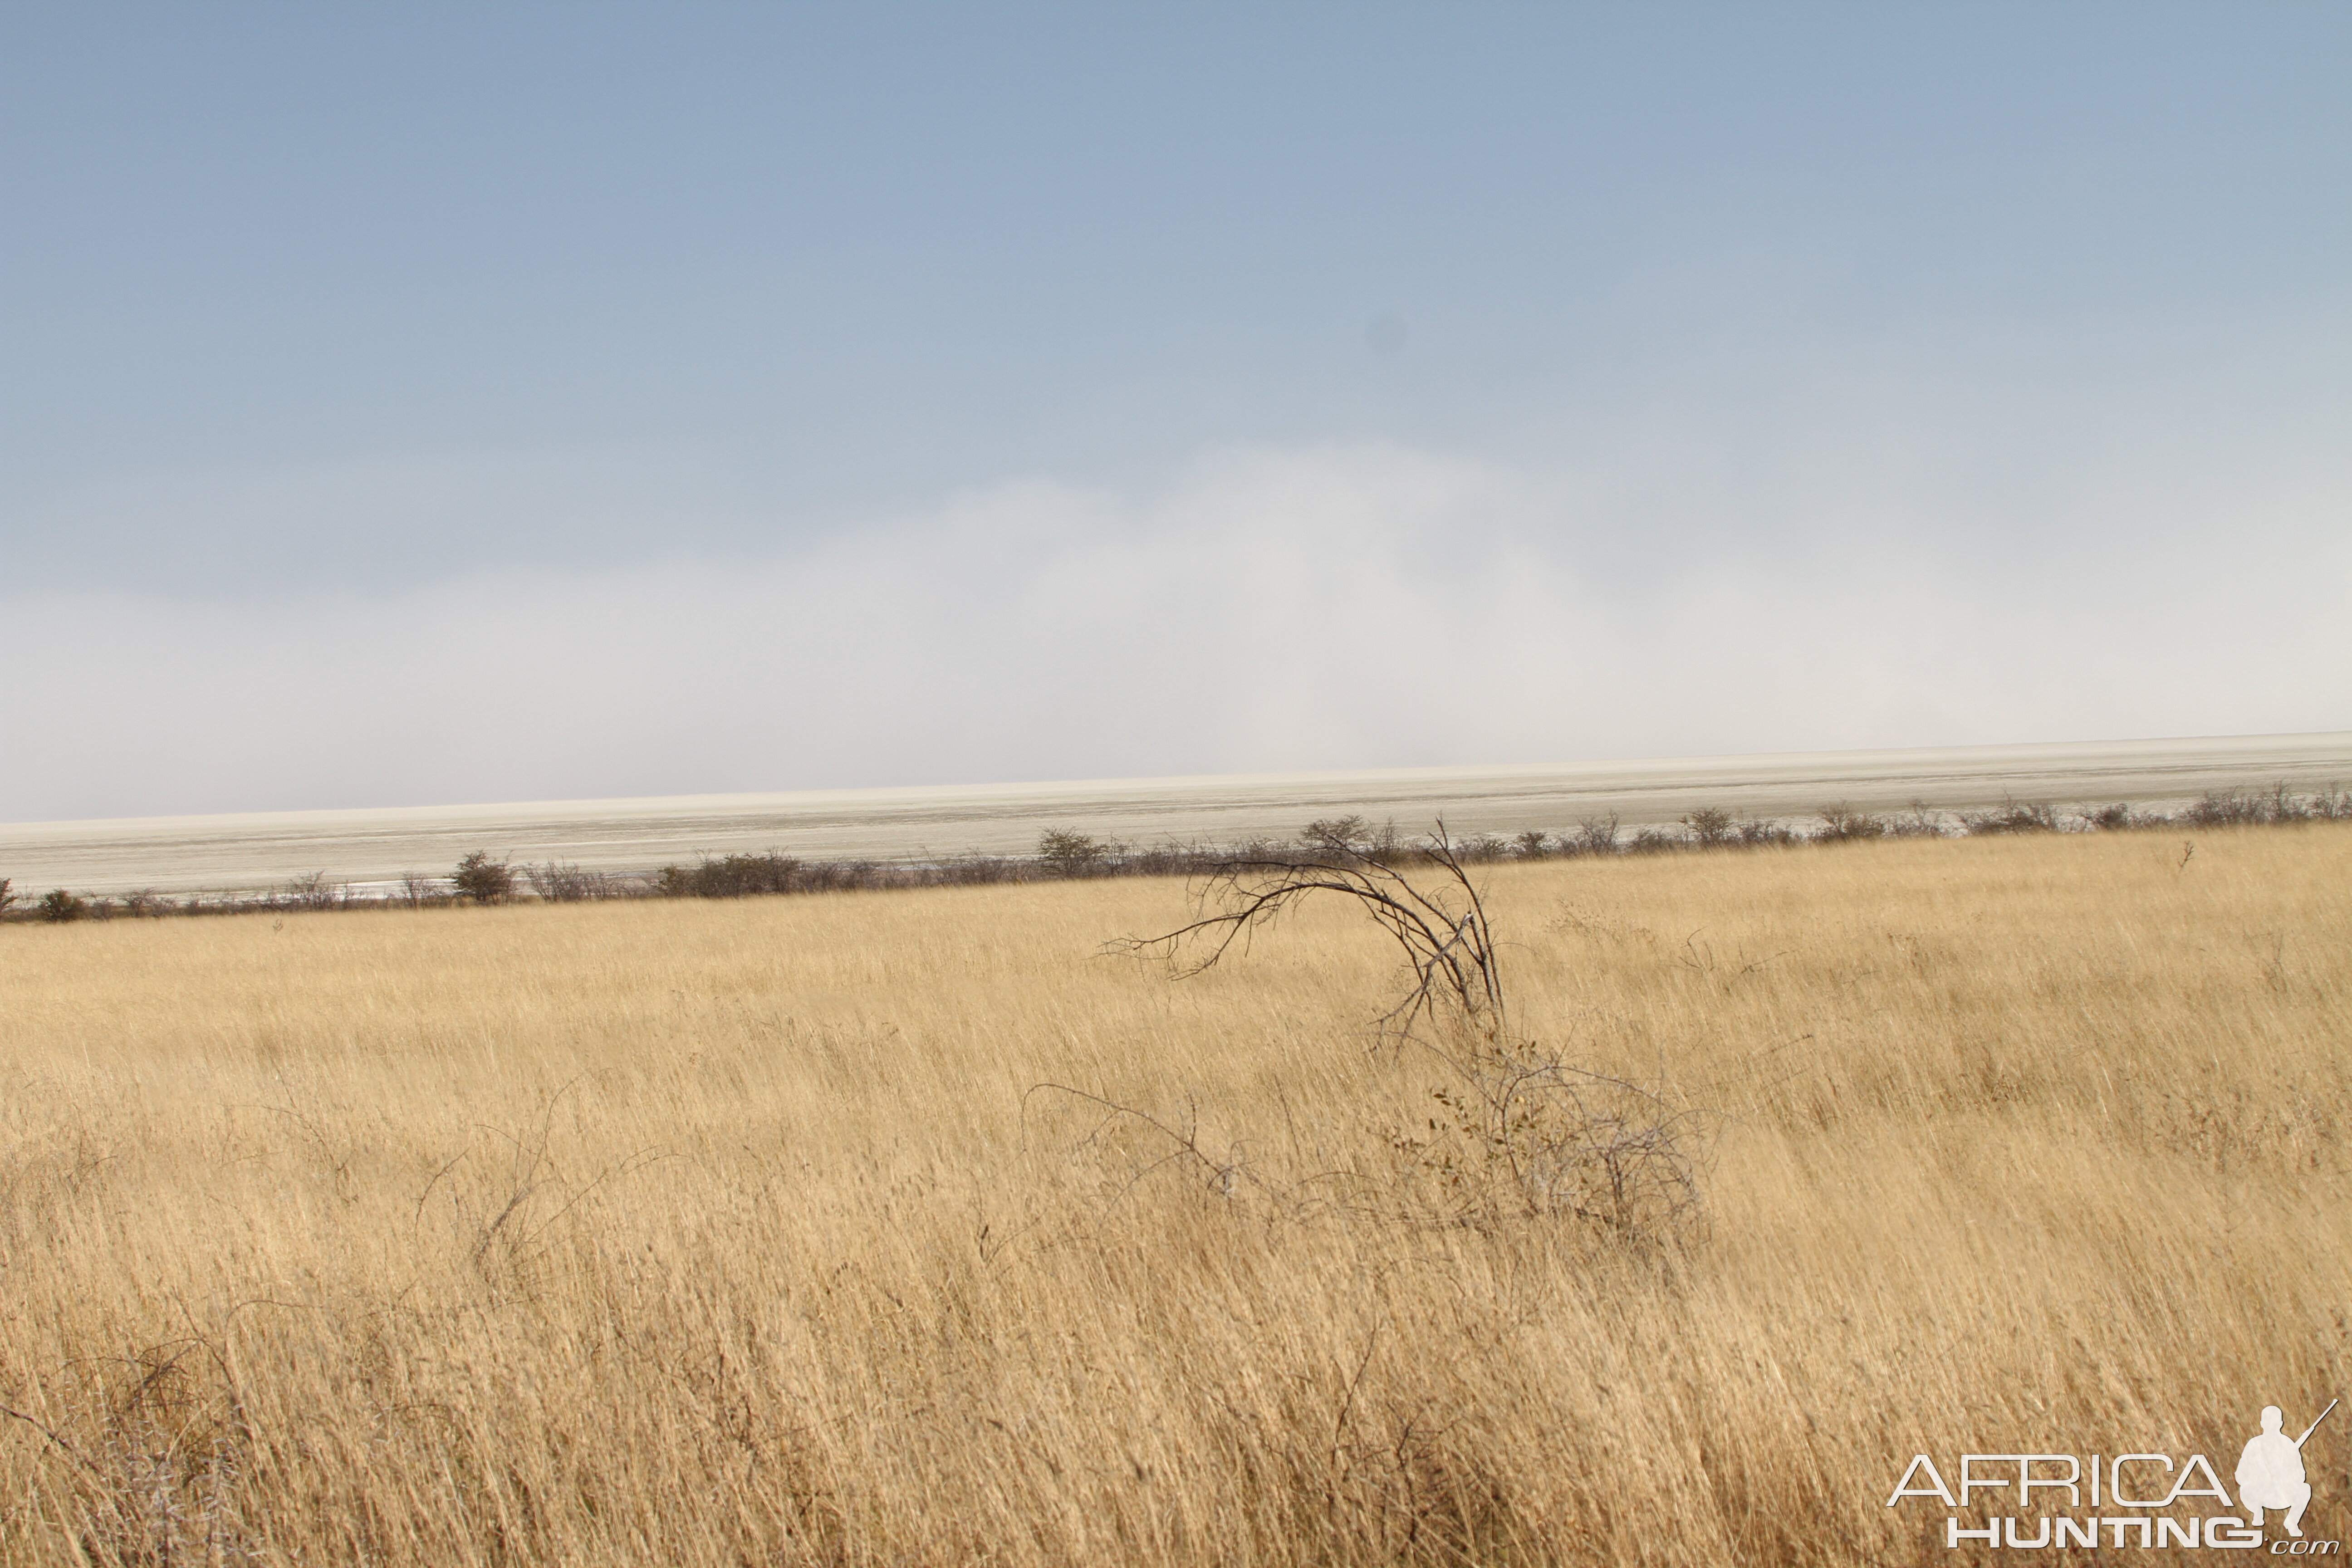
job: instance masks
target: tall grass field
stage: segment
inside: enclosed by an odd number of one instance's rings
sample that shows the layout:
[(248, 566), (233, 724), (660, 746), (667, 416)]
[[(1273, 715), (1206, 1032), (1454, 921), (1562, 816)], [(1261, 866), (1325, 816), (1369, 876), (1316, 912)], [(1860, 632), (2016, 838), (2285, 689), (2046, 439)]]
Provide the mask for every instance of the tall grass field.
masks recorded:
[[(1674, 1224), (1626, 1229), (1496, 1208), (1450, 1220), (1430, 1202), (1444, 1066), (1370, 1028), (1401, 990), (1396, 948), (1354, 906), (1314, 903), (1193, 979), (1101, 950), (1187, 919), (1184, 882), (1141, 879), (875, 893), (7, 927), (0, 946), (0, 1557), (16, 1563), (871, 1564), (1893, 1563), (2012, 1559), (1948, 1531), (2130, 1509), (2009, 1485), (1948, 1510), (1911, 1462), (1957, 1488), (1963, 1454), (2124, 1457), (2134, 1496), (2165, 1489), (2201, 1453), (2224, 1489), (2266, 1404), (2297, 1433), (2352, 1377), (2352, 825), (1893, 842), (1481, 868), (1517, 1028), (1568, 1059), (1639, 1088), (1667, 1113), (1702, 1201)], [(2339, 1408), (2305, 1442), (2312, 1541), (2352, 1534), (2352, 1417)], [(2195, 1491), (2146, 1516), (2193, 1522), (2234, 1510)]]

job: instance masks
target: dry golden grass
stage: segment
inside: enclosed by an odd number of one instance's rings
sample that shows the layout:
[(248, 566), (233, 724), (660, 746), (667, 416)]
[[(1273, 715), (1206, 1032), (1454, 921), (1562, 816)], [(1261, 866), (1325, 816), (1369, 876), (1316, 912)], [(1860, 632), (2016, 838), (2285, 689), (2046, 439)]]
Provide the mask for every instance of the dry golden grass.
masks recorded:
[[(2312, 826), (2177, 836), (1919, 843), (1496, 868), (1489, 879), (1521, 1025), (1584, 1061), (1647, 1076), (1720, 1116), (1706, 1181), (1709, 1223), (1681, 1249), (1618, 1246), (1555, 1223), (1447, 1230), (1382, 1212), (1389, 1131), (1420, 1120), (1438, 1076), (1423, 1059), (1368, 1052), (1363, 1026), (1396, 987), (1391, 951), (1347, 909), (1310, 912), (1227, 967), (1182, 984), (1095, 950), (1181, 918), (1182, 889), (1142, 880), (779, 900), (136, 922), (0, 931), (0, 1556), (12, 1564), (121, 1561), (422, 1563), (1836, 1563), (1945, 1560), (1941, 1505), (1882, 1506), (1913, 1452), (2162, 1450), (2231, 1460), (2265, 1401), (2303, 1421), (2348, 1382), (2352, 829)], [(1251, 1176), (1228, 1197), (1142, 1125), (1031, 1085), (1071, 1084), (1181, 1121)], [(2341, 1535), (2347, 1422), (2312, 1438), (2313, 1535)], [(1268, 1196), (1331, 1172), (1359, 1201), (1301, 1206)]]

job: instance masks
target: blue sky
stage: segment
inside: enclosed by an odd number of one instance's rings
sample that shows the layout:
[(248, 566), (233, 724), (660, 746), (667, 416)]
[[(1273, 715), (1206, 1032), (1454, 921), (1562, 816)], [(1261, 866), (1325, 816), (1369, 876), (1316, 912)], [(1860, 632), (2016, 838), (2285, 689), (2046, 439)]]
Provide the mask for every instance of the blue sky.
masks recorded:
[(277, 6), (12, 6), (0, 22), (0, 625), (11, 642), (0, 818), (2352, 728), (2352, 27), (2342, 5)]

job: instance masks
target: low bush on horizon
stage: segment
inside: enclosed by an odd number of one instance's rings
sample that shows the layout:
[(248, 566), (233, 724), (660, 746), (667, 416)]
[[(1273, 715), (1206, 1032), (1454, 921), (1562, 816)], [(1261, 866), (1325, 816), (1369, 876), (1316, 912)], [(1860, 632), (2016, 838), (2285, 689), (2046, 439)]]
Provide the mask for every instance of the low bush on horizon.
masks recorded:
[(460, 859), (451, 879), (452, 887), (457, 893), (479, 906), (503, 902), (513, 897), (516, 879), (510, 865), (505, 858), (493, 859), (488, 850), (475, 850)]
[[(1377, 828), (1359, 815), (1310, 822), (1295, 841), (1139, 846), (1065, 827), (1046, 828), (1032, 856), (972, 853), (930, 860), (810, 859), (771, 851), (708, 856), (693, 866), (670, 864), (649, 873), (593, 871), (552, 861), (517, 868), (485, 849), (470, 852), (445, 879), (409, 872), (397, 891), (367, 896), (318, 870), (263, 895), (169, 898), (147, 889), (110, 900), (70, 898), (70, 913), (43, 899), (32, 910), (13, 910), (0, 878), (0, 924), (32, 917), (52, 921), (130, 917), (505, 903), (525, 885), (539, 902), (574, 902), (650, 897), (735, 898), (791, 893), (883, 890), (1124, 876), (1202, 876), (1231, 859), (1358, 846), (1395, 863), (1418, 856), (1391, 822)], [(1673, 825), (1643, 826), (1626, 837), (1616, 815), (1584, 819), (1571, 831), (1472, 835), (1453, 843), (1463, 864), (1850, 843), (1880, 839), (2273, 826), (2352, 820), (2352, 792), (2337, 785), (2299, 795), (2282, 781), (2265, 789), (2211, 791), (2177, 812), (2137, 812), (2127, 804), (2063, 805), (2011, 800), (1996, 809), (1954, 815), (1916, 801), (1903, 813), (1868, 813), (1840, 803), (1823, 806), (1812, 824), (1741, 817), (1720, 808), (1697, 808)]]
[(90, 905), (61, 887), (45, 895), (37, 905), (40, 920), (49, 923), (66, 923), (85, 918), (90, 911)]

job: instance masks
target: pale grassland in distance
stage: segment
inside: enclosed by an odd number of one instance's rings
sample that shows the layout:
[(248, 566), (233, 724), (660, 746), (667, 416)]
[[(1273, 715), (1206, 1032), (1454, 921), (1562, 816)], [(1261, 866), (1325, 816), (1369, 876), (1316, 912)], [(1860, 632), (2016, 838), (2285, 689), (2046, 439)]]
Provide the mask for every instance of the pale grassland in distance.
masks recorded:
[[(1948, 1561), (1940, 1503), (1883, 1504), (1915, 1452), (2204, 1453), (2225, 1480), (2264, 1403), (2300, 1424), (2352, 1381), (2351, 827), (2308, 826), (2172, 835), (2045, 836), (1504, 866), (1484, 873), (1522, 1028), (1710, 1113), (1706, 1224), (1675, 1246), (1626, 1247), (1552, 1221), (1445, 1229), (1401, 1218), (1391, 1133), (1420, 1125), (1440, 1077), (1423, 1058), (1368, 1048), (1365, 1025), (1397, 987), (1391, 949), (1351, 910), (1310, 910), (1222, 968), (1183, 983), (1097, 948), (1181, 920), (1181, 884), (1133, 880), (790, 898), (115, 923), (0, 930), (0, 1548), (7, 1563), (257, 1561), (317, 1563), (1848, 1563)], [(2338, 1417), (2309, 1444), (2313, 1537), (2345, 1535), (2350, 1426)], [(1071, 1084), (1184, 1126), (1246, 1181), (1213, 1181), (1148, 1128), (1040, 1084)]]

